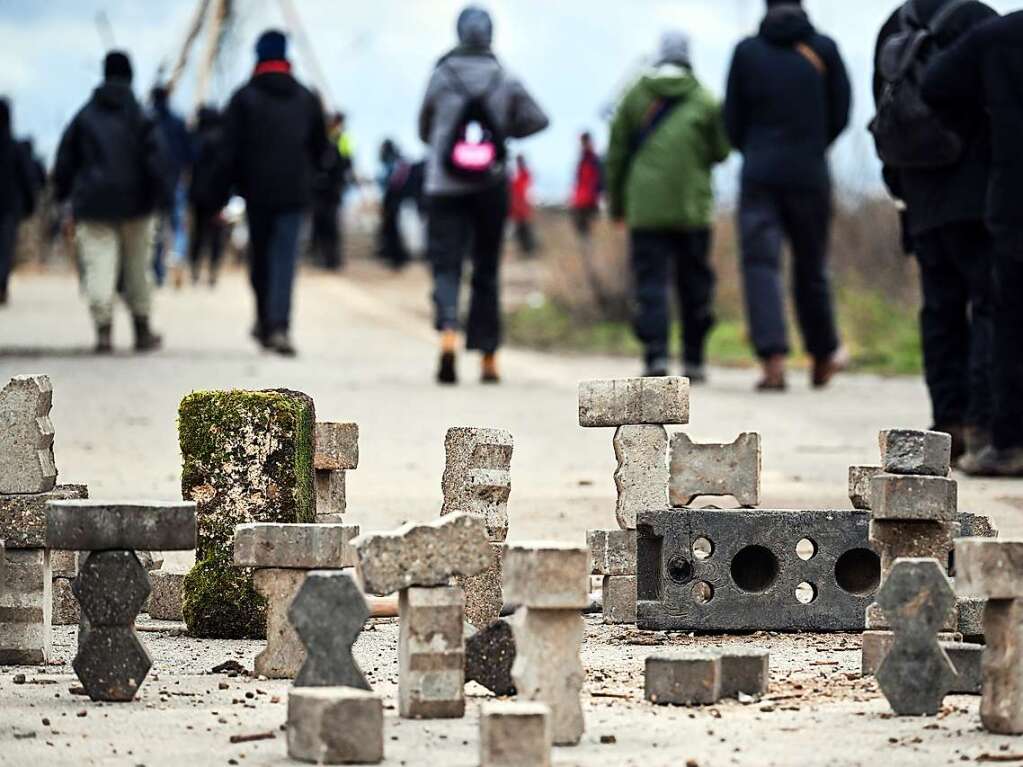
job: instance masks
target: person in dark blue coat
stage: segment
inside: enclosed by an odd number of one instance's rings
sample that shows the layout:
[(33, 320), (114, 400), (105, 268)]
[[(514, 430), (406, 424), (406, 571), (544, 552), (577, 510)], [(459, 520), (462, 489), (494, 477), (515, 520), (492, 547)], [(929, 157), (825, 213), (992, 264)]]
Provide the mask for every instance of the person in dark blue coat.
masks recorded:
[(16, 141), (13, 135), (10, 105), (6, 99), (0, 99), (0, 307), (8, 302), (8, 281), (13, 265), (17, 241), (18, 227), (21, 220), (32, 213), (38, 188), (31, 151), (26, 149)]
[[(170, 92), (166, 87), (158, 86), (151, 91), (151, 101), (154, 122), (161, 134), (167, 157), (167, 186), (174, 190), (174, 197), (168, 213), (158, 220), (155, 244), (154, 263), (158, 285), (163, 283), (168, 267), (173, 271), (179, 288), (183, 276), (182, 265), (188, 249), (188, 232), (186, 223), (188, 188), (184, 180), (194, 161), (192, 142), (184, 120), (172, 110), (170, 103)], [(165, 255), (170, 252), (169, 264)]]
[(823, 388), (845, 364), (833, 309), (827, 256), (832, 206), (827, 150), (848, 125), (851, 105), (851, 90), (847, 71), (835, 41), (815, 30), (798, 0), (767, 0), (768, 9), (758, 34), (742, 41), (735, 50), (728, 79), (724, 116), (730, 141), (744, 156), (739, 219), (746, 306), (751, 339), (765, 371), (758, 390), (775, 391), (786, 389), (785, 360), (789, 352), (782, 284), (781, 253), (783, 241), (788, 238), (793, 251), (796, 312), (805, 345), (814, 360), (812, 384)]

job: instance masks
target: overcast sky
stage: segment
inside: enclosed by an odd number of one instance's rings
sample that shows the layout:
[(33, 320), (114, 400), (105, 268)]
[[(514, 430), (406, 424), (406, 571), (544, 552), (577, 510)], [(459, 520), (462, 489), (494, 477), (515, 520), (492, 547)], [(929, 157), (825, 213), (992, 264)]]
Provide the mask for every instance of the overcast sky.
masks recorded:
[[(692, 34), (696, 72), (710, 90), (721, 96), (732, 48), (741, 37), (755, 30), (763, 11), (763, 0), (493, 0), (484, 4), (495, 14), (496, 53), (524, 80), (553, 118), (549, 131), (521, 145), (532, 161), (542, 196), (553, 199), (565, 195), (575, 157), (576, 135), (585, 128), (605, 135), (604, 111), (632, 72), (653, 51), (664, 28), (682, 28)], [(35, 136), (41, 151), (50, 157), (64, 125), (98, 81), (108, 33), (135, 58), (137, 91), (149, 90), (161, 64), (174, 58), (199, 0), (0, 0), (0, 92), (13, 99), (17, 132)], [(363, 172), (373, 172), (376, 147), (384, 136), (395, 137), (410, 155), (422, 152), (413, 127), (419, 103), (432, 63), (454, 43), (454, 20), (464, 0), (294, 0), (325, 75), (332, 100), (348, 112)], [(836, 38), (853, 75), (856, 99), (853, 124), (836, 149), (833, 163), (842, 184), (855, 189), (873, 189), (879, 177), (864, 127), (872, 114), (868, 83), (876, 31), (895, 5), (894, 0), (807, 0), (805, 4), (817, 26)], [(251, 70), (253, 41), (264, 26), (286, 26), (277, 0), (232, 0), (240, 19), (213, 81), (212, 98), (222, 102)], [(179, 111), (192, 112), (194, 67), (174, 100)], [(719, 186), (726, 195), (733, 186), (737, 158), (719, 173)], [(300, 50), (292, 50), (299, 76), (308, 81), (312, 70)], [(1002, 13), (1023, 7), (1020, 0), (988, 0)], [(102, 32), (96, 16), (104, 13), (111, 32)]]

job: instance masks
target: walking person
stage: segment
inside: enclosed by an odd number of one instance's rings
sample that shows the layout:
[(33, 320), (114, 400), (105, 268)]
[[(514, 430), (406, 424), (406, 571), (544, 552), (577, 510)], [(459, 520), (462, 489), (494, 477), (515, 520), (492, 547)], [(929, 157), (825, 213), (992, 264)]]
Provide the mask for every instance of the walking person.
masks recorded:
[(406, 198), (405, 189), (410, 178), (412, 166), (404, 157), (398, 144), (390, 139), (385, 139), (381, 146), (380, 153), (381, 168), (378, 180), (381, 196), (381, 218), (378, 236), (378, 251), (381, 258), (395, 271), (399, 271), (405, 267), (412, 258), (405, 243), (401, 228), (401, 213), (403, 204)]
[(798, 0), (767, 0), (767, 11), (757, 35), (745, 39), (736, 48), (729, 73), (724, 115), (730, 141), (743, 155), (739, 219), (746, 312), (752, 343), (764, 370), (759, 391), (780, 391), (786, 388), (785, 362), (790, 350), (786, 325), (782, 278), (782, 241), (791, 244), (796, 315), (805, 346), (813, 360), (811, 383), (816, 388), (824, 387), (848, 362), (840, 343), (833, 306), (831, 282), (827, 263), (832, 206), (827, 150), (848, 125), (851, 103), (850, 81), (835, 41), (816, 31)]
[(112, 353), (113, 304), (119, 281), (123, 284), (123, 297), (133, 317), (136, 351), (145, 352), (160, 348), (162, 340), (150, 327), (153, 283), (151, 260), (153, 241), (153, 212), (168, 210), (174, 191), (168, 184), (169, 164), (159, 131), (133, 95), (131, 62), (127, 54), (113, 50), (104, 60), (104, 81), (67, 127), (59, 145), (54, 171), (55, 196), (58, 201), (71, 201), (76, 245), (82, 270), (82, 279), (96, 331), (96, 353)]
[[(926, 63), (997, 12), (978, 0), (909, 0), (900, 4), (879, 32), (875, 56), (874, 95), (879, 114), (872, 125), (884, 169), (884, 178), (893, 196), (905, 204), (903, 241), (918, 260), (923, 301), (920, 319), (926, 380), (932, 404), (934, 429), (952, 435), (952, 461), (958, 461), (967, 450), (977, 453), (990, 443), (991, 392), (989, 372), (993, 329), (991, 292), (992, 242), (984, 220), (990, 160), (989, 124), (986, 115), (975, 111), (961, 111), (948, 125), (938, 114), (918, 112), (911, 125), (904, 119), (920, 101), (920, 76)], [(906, 52), (916, 50), (907, 68)]]
[(635, 332), (644, 346), (646, 376), (669, 376), (670, 294), (672, 281), (679, 302), (683, 331), (683, 369), (693, 383), (705, 382), (705, 342), (714, 323), (713, 308), (715, 276), (711, 263), (711, 230), (714, 202), (711, 173), (714, 165), (727, 159), (730, 151), (719, 104), (693, 74), (688, 35), (673, 30), (663, 35), (657, 64), (626, 91), (613, 120), (606, 165), (611, 216), (617, 221), (625, 221), (630, 229), (631, 259), (636, 295)]
[(343, 118), (339, 113), (331, 117), (328, 129), (329, 142), (321, 168), (314, 181), (312, 232), (310, 247), (315, 262), (324, 268), (333, 271), (339, 270), (342, 264), (340, 219), (341, 205), (347, 176), (350, 172), (350, 159), (342, 156), (339, 142)]
[(426, 173), (425, 191), (429, 198), (428, 255), (433, 268), (435, 325), (441, 336), (441, 353), (437, 379), (442, 384), (457, 383), (456, 355), (459, 329), (459, 296), (464, 259), (468, 256), (473, 264), (472, 289), (466, 332), (466, 348), (483, 352), (481, 380), (490, 384), (500, 381), (496, 354), (501, 342), (501, 315), (499, 291), (499, 263), (508, 206), (506, 140), (531, 136), (548, 127), (547, 117), (519, 81), (506, 71), (492, 51), (493, 26), (490, 14), (475, 5), (462, 10), (457, 23), (458, 45), (439, 61), (431, 77), (419, 116), (419, 135), (430, 147)]
[(991, 444), (968, 453), (958, 467), (969, 475), (1023, 477), (1023, 300), (1023, 174), (1023, 155), (1019, 150), (1019, 138), (1023, 133), (1023, 117), (1019, 95), (1023, 90), (1023, 11), (983, 22), (929, 66), (923, 82), (923, 98), (954, 120), (956, 115), (990, 119), (991, 163), (987, 191), (986, 220), (993, 237), (993, 316)]
[(175, 191), (170, 209), (158, 218), (154, 254), (154, 266), (158, 285), (162, 285), (169, 272), (175, 287), (180, 288), (184, 281), (184, 263), (188, 250), (188, 230), (187, 225), (188, 191), (187, 175), (193, 163), (193, 149), (190, 135), (183, 119), (171, 109), (169, 90), (163, 86), (156, 86), (150, 94), (154, 120), (161, 135), (168, 159), (166, 184)]
[(313, 181), (328, 148), (327, 132), (320, 100), (292, 76), (285, 34), (272, 29), (261, 36), (256, 45), (257, 64), (250, 81), (234, 93), (226, 111), (223, 143), (231, 180), (245, 200), (249, 232), (249, 270), (256, 303), (256, 320), (252, 335), (266, 349), (287, 357), (296, 355), (290, 337), (293, 283), (296, 271), (300, 229), (312, 201)]
[(208, 256), (208, 283), (211, 288), (216, 285), (225, 244), (227, 229), (222, 213), (227, 200), (229, 190), (225, 188), (223, 163), (224, 141), (222, 116), (215, 107), (205, 106), (199, 109), (196, 129), (193, 139), (193, 153), (195, 158), (189, 188), (192, 227), (189, 245), (189, 259), (193, 285), (201, 281), (204, 257)]
[(514, 230), (514, 235), (523, 257), (531, 257), (536, 253), (537, 244), (533, 221), (534, 211), (532, 201), (532, 175), (524, 155), (519, 154), (516, 159), (516, 168), (510, 186), (510, 216)]
[(9, 277), (13, 269), (17, 246), (19, 225), (21, 221), (31, 215), (35, 207), (39, 189), (35, 175), (34, 159), (30, 151), (14, 139), (10, 103), (5, 99), (0, 99), (0, 306), (7, 305), (9, 297)]
[(570, 205), (576, 230), (585, 254), (587, 258), (591, 249), (593, 226), (599, 216), (601, 199), (603, 192), (604, 173), (601, 161), (595, 150), (592, 136), (588, 131), (580, 135), (580, 157), (577, 164)]

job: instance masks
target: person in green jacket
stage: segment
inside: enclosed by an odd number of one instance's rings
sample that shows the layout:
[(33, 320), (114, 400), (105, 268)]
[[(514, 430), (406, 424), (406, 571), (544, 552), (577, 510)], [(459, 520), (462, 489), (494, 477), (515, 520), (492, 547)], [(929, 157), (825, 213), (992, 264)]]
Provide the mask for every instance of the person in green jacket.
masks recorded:
[(695, 383), (705, 382), (704, 351), (706, 339), (714, 323), (713, 306), (715, 275), (710, 262), (711, 228), (714, 205), (711, 170), (728, 157), (730, 150), (719, 103), (693, 75), (688, 35), (675, 31), (663, 35), (658, 63), (631, 87), (618, 106), (613, 122), (606, 164), (607, 187), (612, 218), (626, 223), (630, 231), (631, 258), (637, 302), (636, 333), (645, 348), (645, 376), (663, 376), (669, 373), (669, 285), (672, 267), (681, 310), (683, 329), (683, 358), (685, 374)]

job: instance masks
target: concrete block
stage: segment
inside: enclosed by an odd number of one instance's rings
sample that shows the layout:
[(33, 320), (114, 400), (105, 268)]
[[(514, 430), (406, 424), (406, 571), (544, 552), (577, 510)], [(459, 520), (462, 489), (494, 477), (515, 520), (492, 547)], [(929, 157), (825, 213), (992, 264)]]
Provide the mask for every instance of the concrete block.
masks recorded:
[(255, 659), (254, 670), (256, 675), (274, 679), (292, 679), (296, 677), (306, 660), (306, 651), (299, 636), (288, 617), (289, 610), (305, 579), (306, 572), (302, 570), (272, 568), (256, 570), (252, 579), (256, 589), (267, 601), (267, 645)]
[(314, 468), (318, 470), (339, 471), (358, 469), (359, 460), (359, 425), (354, 423), (318, 422), (315, 427), (315, 441)]
[(989, 516), (962, 511), (959, 514), (959, 521), (961, 529), (960, 537), (969, 538), (975, 537), (984, 538), (996, 538), (1000, 535), (998, 529)]
[(731, 444), (696, 444), (686, 433), (676, 433), (671, 436), (670, 467), (670, 502), (672, 507), (688, 507), (697, 498), (707, 496), (732, 496), (742, 507), (756, 507), (760, 502), (762, 457), (760, 435), (756, 433), (743, 433)]
[(346, 471), (324, 470), (317, 469), (315, 473), (316, 503), (317, 517), (330, 514), (342, 515), (347, 511), (346, 490)]
[(506, 540), (509, 525), (507, 507), (511, 489), (511, 463), (513, 452), (513, 435), (509, 432), (497, 429), (466, 427), (448, 429), (445, 439), (446, 462), (442, 481), (443, 503), (441, 515), (463, 512), (484, 519), (488, 535), (493, 542)]
[(961, 538), (955, 544), (956, 576), (956, 590), (959, 595), (998, 600), (1023, 598), (1023, 540), (1003, 540), (988, 538)]
[(84, 499), (88, 497), (87, 487), (82, 485), (60, 485), (48, 493), (23, 495), (0, 495), (0, 540), (5, 540), (8, 549), (21, 548), (46, 548), (47, 505), (50, 501), (59, 500)]
[(50, 555), (52, 576), (71, 579), (77, 576), (79, 559), (78, 552), (62, 550), (51, 550)]
[(72, 579), (65, 577), (53, 577), (52, 588), (52, 600), (51, 625), (59, 626), (76, 625), (80, 624), (81, 614), (78, 603), (72, 592)]
[(316, 524), (335, 524), (339, 525), (344, 523), (343, 515), (330, 513), (331, 514), (316, 514)]
[(630, 530), (620, 529), (616, 530), (587, 530), (587, 540), (590, 550), (592, 574), (609, 576), (628, 575), (635, 575), (637, 569), (636, 558), (636, 533), (634, 529)]
[(874, 520), (915, 520), (941, 522), (952, 522), (957, 520), (957, 482), (943, 477), (927, 476), (907, 476), (887, 474), (879, 474), (871, 480), (871, 506)]
[(908, 521), (875, 519), (870, 522), (869, 535), (870, 541), (881, 558), (882, 581), (886, 577), (897, 560), (904, 558), (933, 558), (947, 565), (960, 531), (957, 523), (952, 522)]
[(484, 704), (481, 709), (480, 720), (480, 767), (549, 767), (551, 763), (551, 733), (550, 710), (545, 704), (501, 702)]
[(615, 433), (613, 444), (618, 466), (614, 474), (614, 479), (617, 491), (616, 515), (619, 526), (624, 529), (635, 529), (637, 514), (642, 511), (668, 508), (668, 489), (670, 478), (668, 462), (668, 435), (663, 426), (651, 425), (620, 426)]
[(982, 691), (982, 660), (984, 648), (981, 644), (942, 642), (941, 646), (952, 663), (956, 671), (956, 680), (953, 687), (950, 691), (951, 694), (974, 695), (980, 695)]
[(585, 727), (580, 695), (585, 676), (580, 657), (584, 628), (583, 618), (577, 610), (560, 610), (521, 608), (516, 612), (512, 623), (516, 646), (516, 656), (513, 667), (513, 675), (518, 697), (521, 701), (545, 703), (551, 710), (552, 742), (556, 745), (576, 745), (580, 740)]
[(402, 718), (421, 719), (461, 718), (465, 712), (463, 626), (464, 595), (459, 587), (412, 587), (399, 592), (400, 633), (399, 638), (399, 713)]
[(465, 682), (474, 681), (499, 696), (508, 696), (516, 694), (512, 674), (512, 670), (516, 654), (516, 646), (511, 624), (504, 620), (498, 620), (476, 632), (471, 626), (467, 626), (465, 646)]
[(951, 438), (949, 434), (930, 431), (920, 431), (896, 429), (881, 431), (879, 439), (883, 469), (886, 473), (902, 475), (923, 475), (945, 477), (950, 472)]
[(662, 651), (647, 657), (645, 668), (645, 696), (648, 701), (661, 705), (708, 705), (718, 702), (721, 697), (721, 659), (716, 653), (697, 651)]
[(313, 570), (308, 573), (288, 611), (288, 617), (306, 651), (306, 659), (295, 679), (295, 687), (353, 687), (368, 690), (369, 686), (350, 651), (369, 616), (369, 609), (362, 592), (351, 575), (344, 571)]
[[(889, 630), (866, 630), (862, 636), (861, 675), (865, 677), (874, 676), (894, 641), (894, 633)], [(963, 638), (961, 634), (950, 632), (943, 632), (938, 634), (938, 642), (944, 644), (959, 644), (963, 642)], [(959, 692), (957, 689), (951, 692)]]
[(453, 583), (463, 589), (465, 597), (465, 621), (478, 629), (484, 628), (499, 618), (504, 604), (503, 593), (503, 565), (504, 549), (502, 544), (491, 544), (494, 556), (494, 566), (478, 574), (470, 576), (454, 576)]
[(869, 513), (857, 510), (815, 511), (678, 509), (640, 513), (637, 531), (637, 626), (645, 630), (723, 631), (862, 631), (866, 609), (880, 582), (880, 561), (868, 542)]
[(127, 550), (161, 551), (192, 550), (196, 545), (196, 504), (191, 502), (112, 502), (89, 500), (50, 501), (47, 508), (47, 547), (55, 549), (72, 549), (82, 551)]
[(384, 728), (383, 701), (379, 695), (351, 687), (307, 688), (292, 687), (288, 695), (287, 740), (288, 755), (291, 759), (314, 764), (378, 764), (384, 759)]
[(54, 489), (57, 475), (53, 452), (54, 429), (49, 418), (52, 405), (52, 386), (47, 375), (15, 376), (0, 392), (0, 494), (23, 494), (44, 493)]
[(987, 600), (973, 597), (959, 597), (957, 601), (958, 624), (957, 631), (965, 637), (968, 642), (983, 642), (984, 629), (983, 622), (983, 615)]
[(585, 547), (553, 542), (523, 543), (508, 544), (505, 551), (504, 570), (504, 598), (511, 604), (533, 608), (579, 610), (583, 609), (589, 605), (588, 579), (589, 565), (589, 551)]
[[(867, 630), (890, 630), (891, 628), (884, 611), (878, 603), (874, 602), (867, 607), (865, 621)], [(957, 607), (950, 611), (946, 617), (945, 622), (940, 629), (944, 632), (955, 633), (959, 631), (959, 622), (958, 603)], [(882, 579), (882, 586), (883, 588), (884, 579)]]
[(635, 624), (637, 617), (636, 576), (604, 576), (602, 585), (603, 605), (603, 619), (605, 624)]
[(642, 424), (665, 425), (683, 425), (689, 423), (689, 380), (681, 377), (663, 377), (659, 378), (635, 378), (611, 380), (595, 380), (580, 383), (578, 396), (579, 424), (584, 427), (613, 427)]
[(183, 581), (186, 574), (162, 570), (158, 570), (149, 573), (151, 592), (148, 607), (148, 614), (153, 620), (182, 621)]
[(494, 567), (495, 557), (482, 520), (459, 512), (425, 524), (410, 523), (392, 532), (364, 534), (352, 541), (357, 551), (359, 572), (365, 592), (381, 596), (414, 586), (426, 587), (446, 585), (453, 575), (475, 575)]
[(986, 647), (983, 654), (982, 665), (983, 686), (980, 710), (982, 724), (989, 732), (1007, 735), (1023, 734), (1023, 599), (992, 599), (986, 604), (984, 618)]
[(849, 497), (854, 509), (871, 510), (871, 482), (874, 477), (882, 473), (881, 467), (877, 466), (854, 465), (849, 467)]
[(769, 651), (764, 650), (724, 650), (719, 652), (721, 668), (721, 697), (726, 698), (738, 698), (740, 694), (755, 696), (764, 696), (768, 692), (770, 673), (769, 669), (770, 661)]
[(359, 527), (353, 525), (293, 524), (254, 523), (238, 526), (235, 531), (234, 542), (234, 564), (241, 567), (305, 569), (340, 569), (356, 566), (357, 559), (352, 541), (359, 535)]
[(4, 587), (0, 592), (0, 665), (45, 665), (50, 659), (52, 614), (52, 578), (48, 551), (44, 549), (9, 549), (5, 550)]

